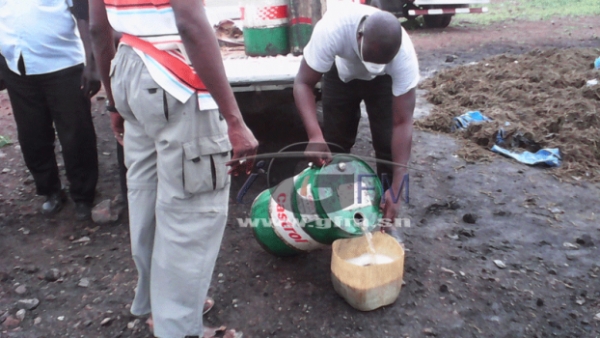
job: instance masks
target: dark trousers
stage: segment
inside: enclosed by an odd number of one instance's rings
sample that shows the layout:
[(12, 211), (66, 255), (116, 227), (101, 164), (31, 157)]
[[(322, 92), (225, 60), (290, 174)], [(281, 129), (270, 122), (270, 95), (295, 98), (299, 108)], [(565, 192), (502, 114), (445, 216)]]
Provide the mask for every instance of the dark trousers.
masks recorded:
[[(25, 162), (33, 177), (38, 195), (49, 195), (62, 189), (54, 150), (55, 128), (61, 145), (67, 177), (70, 184), (70, 193), (75, 202), (93, 203), (98, 176), (98, 162), (95, 131), (91, 115), (91, 101), (85, 98), (80, 88), (83, 65), (79, 65), (55, 72), (41, 75), (20, 75), (13, 72), (8, 68), (4, 57), (0, 56), (0, 73), (3, 77), (7, 88), (17, 126), (18, 138)], [(19, 67), (22, 73), (25, 69), (21, 59)]]
[[(335, 64), (332, 69), (324, 75), (322, 94), (324, 129), (324, 137), (326, 142), (335, 144), (340, 147), (330, 146), (332, 152), (349, 153), (355, 143), (361, 116), (360, 103), (364, 100), (367, 110), (372, 138), (372, 143), (377, 159), (392, 161), (391, 145), (393, 126), (392, 102), (393, 98), (391, 77), (387, 75), (377, 77), (371, 81), (359, 80), (354, 80), (344, 83), (339, 77)], [(392, 180), (393, 166), (377, 163), (377, 170), (379, 177), (384, 173)]]
[(126, 206), (128, 201), (127, 194), (127, 184), (126, 179), (127, 169), (124, 163), (124, 147), (117, 142), (116, 141), (117, 153), (117, 157), (119, 173), (119, 177), (121, 192), (123, 198)]

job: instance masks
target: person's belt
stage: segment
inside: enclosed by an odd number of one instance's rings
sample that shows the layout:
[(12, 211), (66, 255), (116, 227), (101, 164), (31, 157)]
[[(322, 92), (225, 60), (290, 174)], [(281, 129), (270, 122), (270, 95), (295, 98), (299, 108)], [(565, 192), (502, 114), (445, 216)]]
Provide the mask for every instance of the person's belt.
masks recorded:
[(200, 78), (195, 72), (192, 67), (184, 62), (180, 59), (163, 50), (160, 50), (151, 43), (130, 34), (123, 33), (120, 41), (123, 43), (140, 50), (151, 57), (164, 67), (182, 82), (199, 91), (208, 92), (204, 84)]

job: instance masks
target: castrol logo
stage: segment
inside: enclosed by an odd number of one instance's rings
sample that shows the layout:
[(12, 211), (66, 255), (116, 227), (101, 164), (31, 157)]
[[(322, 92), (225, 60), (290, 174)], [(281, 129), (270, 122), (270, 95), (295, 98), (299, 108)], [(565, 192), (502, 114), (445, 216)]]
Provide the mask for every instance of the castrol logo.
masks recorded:
[(309, 241), (303, 238), (296, 230), (293, 225), (294, 219), (289, 219), (283, 204), (288, 198), (286, 194), (281, 193), (277, 197), (277, 205), (276, 209), (277, 213), (277, 218), (281, 226), (287, 233), (290, 238), (297, 243), (305, 243)]
[(300, 250), (308, 251), (322, 247), (323, 245), (317, 242), (306, 233), (292, 212), (290, 193), (294, 191), (291, 179), (288, 184), (286, 181), (282, 182), (274, 192), (270, 202), (269, 211), (274, 230), (278, 237), (291, 246)]

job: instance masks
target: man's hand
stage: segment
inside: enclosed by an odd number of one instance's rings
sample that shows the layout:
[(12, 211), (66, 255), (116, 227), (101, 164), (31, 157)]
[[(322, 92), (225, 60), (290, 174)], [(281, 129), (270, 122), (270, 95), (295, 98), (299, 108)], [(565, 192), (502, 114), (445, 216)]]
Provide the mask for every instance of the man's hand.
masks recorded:
[(226, 165), (231, 167), (227, 174), (233, 174), (233, 176), (237, 176), (241, 173), (250, 174), (252, 170), (254, 162), (253, 158), (256, 154), (258, 146), (258, 142), (251, 131), (243, 122), (241, 122), (232, 126), (230, 124), (228, 131), (229, 138), (233, 149), (233, 155), (231, 159)]
[(321, 167), (330, 163), (332, 158), (330, 150), (327, 144), (324, 140), (321, 139), (316, 141), (309, 141), (305, 151), (305, 155), (308, 161), (312, 162), (315, 166)]
[(122, 116), (118, 113), (116, 112), (110, 112), (111, 126), (112, 129), (115, 137), (118, 143), (123, 146), (124, 126), (124, 120)]
[(383, 218), (391, 221), (392, 222), (399, 217), (401, 209), (401, 203), (402, 199), (400, 190), (398, 193), (398, 196), (394, 196), (393, 189), (391, 188), (385, 192), (384, 197), (381, 201), (380, 208), (383, 214)]
[(101, 86), (100, 76), (96, 70), (96, 66), (95, 62), (92, 62), (85, 65), (82, 77), (81, 84), (81, 88), (86, 98), (91, 98), (100, 90)]

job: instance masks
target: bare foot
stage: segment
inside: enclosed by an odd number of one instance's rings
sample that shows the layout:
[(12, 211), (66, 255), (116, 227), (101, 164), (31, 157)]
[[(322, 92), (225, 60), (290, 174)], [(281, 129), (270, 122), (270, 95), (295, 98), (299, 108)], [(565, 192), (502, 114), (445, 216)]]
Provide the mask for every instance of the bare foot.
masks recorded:
[(152, 315), (150, 315), (146, 322), (151, 333), (154, 333), (153, 326), (153, 322)]

